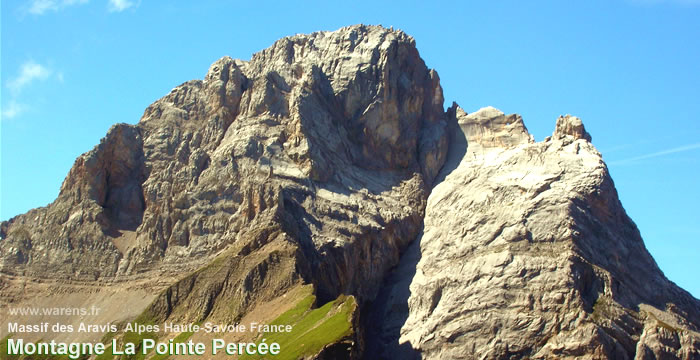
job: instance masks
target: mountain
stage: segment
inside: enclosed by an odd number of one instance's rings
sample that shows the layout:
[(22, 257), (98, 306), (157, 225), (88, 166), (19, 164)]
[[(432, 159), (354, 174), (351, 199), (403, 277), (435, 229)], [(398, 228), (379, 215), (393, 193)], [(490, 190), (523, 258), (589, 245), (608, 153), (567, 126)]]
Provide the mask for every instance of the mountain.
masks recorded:
[(373, 339), (383, 339), (372, 345), (388, 359), (391, 352), (405, 351), (408, 347), (396, 347), (399, 342), (411, 345), (407, 354), (419, 354), (423, 359), (583, 358), (637, 359), (698, 358), (700, 309), (697, 299), (667, 280), (647, 251), (636, 227), (623, 209), (605, 164), (580, 119), (569, 115), (558, 118), (553, 135), (538, 143), (534, 142), (518, 115), (508, 115), (489, 107), (468, 115), (455, 104), (449, 111), (458, 120), (451, 123), (451, 149), (439, 182), (429, 196), (422, 233), (406, 253), (375, 304), (372, 314), (378, 324)]
[[(552, 137), (536, 144), (520, 118), (488, 107), (469, 115), (455, 104), (446, 111), (438, 74), (421, 60), (413, 38), (400, 31), (363, 25), (284, 38), (246, 61), (224, 57), (213, 63), (203, 80), (185, 82), (147, 108), (137, 125), (116, 124), (99, 144), (76, 160), (54, 202), (0, 224), (0, 303), (3, 307), (40, 306), (98, 306), (104, 310), (94, 321), (121, 324), (134, 320), (146, 323), (214, 323), (289, 322), (296, 330), (278, 339), (288, 357), (335, 358), (682, 358), (700, 358), (700, 302), (666, 279), (647, 251), (637, 229), (623, 209), (605, 165), (578, 117), (560, 117)], [(226, 333), (226, 340), (259, 341), (261, 333)], [(53, 335), (56, 339), (100, 339), (104, 333)], [(164, 341), (185, 333), (157, 330), (150, 335)], [(213, 334), (187, 333), (191, 339), (210, 339)], [(78, 325), (81, 317), (60, 318)], [(126, 332), (107, 336), (132, 336)]]

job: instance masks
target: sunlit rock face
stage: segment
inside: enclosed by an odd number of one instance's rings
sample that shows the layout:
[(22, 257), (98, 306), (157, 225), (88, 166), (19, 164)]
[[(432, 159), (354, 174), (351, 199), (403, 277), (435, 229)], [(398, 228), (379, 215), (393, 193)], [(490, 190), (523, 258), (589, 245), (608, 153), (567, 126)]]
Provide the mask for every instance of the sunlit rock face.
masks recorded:
[[(666, 279), (645, 248), (637, 229), (620, 204), (615, 188), (600, 154), (591, 143), (580, 119), (571, 116), (559, 117), (553, 136), (540, 143), (534, 142), (518, 115), (506, 115), (493, 108), (485, 108), (468, 115), (456, 105), (451, 110), (454, 117), (450, 150), (441, 180), (432, 190), (426, 208), (423, 233), (409, 251), (381, 293), (373, 315), (395, 320), (383, 323), (378, 335), (384, 343), (373, 347), (388, 359), (392, 351), (423, 359), (586, 358), (644, 359), (663, 358), (698, 358), (700, 308), (698, 301)], [(398, 315), (391, 311), (403, 305), (406, 314)]]

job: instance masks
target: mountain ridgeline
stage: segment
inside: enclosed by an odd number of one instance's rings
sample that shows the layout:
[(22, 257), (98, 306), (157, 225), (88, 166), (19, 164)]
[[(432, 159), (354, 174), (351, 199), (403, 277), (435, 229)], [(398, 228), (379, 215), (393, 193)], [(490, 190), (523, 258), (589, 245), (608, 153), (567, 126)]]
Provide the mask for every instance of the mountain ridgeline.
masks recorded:
[[(383, 27), (357, 25), (334, 31), (286, 37), (246, 61), (224, 57), (212, 64), (203, 80), (187, 81), (148, 107), (137, 125), (115, 124), (99, 144), (76, 160), (53, 203), (0, 223), (0, 307), (39, 306), (46, 304), (99, 304), (105, 311), (98, 320), (117, 323), (135, 320), (232, 323), (286, 319), (297, 325), (290, 339), (307, 345), (295, 350), (294, 357), (324, 359), (518, 359), (523, 358), (700, 359), (700, 302), (665, 278), (645, 247), (638, 230), (621, 205), (606, 166), (579, 118), (567, 115), (558, 118), (553, 136), (535, 143), (519, 115), (507, 115), (489, 106), (469, 115), (454, 103), (446, 112), (438, 72), (427, 68), (410, 35)], [(259, 340), (255, 334), (239, 334), (240, 339)], [(158, 333), (163, 340), (179, 334)], [(305, 329), (312, 314), (317, 323)]]

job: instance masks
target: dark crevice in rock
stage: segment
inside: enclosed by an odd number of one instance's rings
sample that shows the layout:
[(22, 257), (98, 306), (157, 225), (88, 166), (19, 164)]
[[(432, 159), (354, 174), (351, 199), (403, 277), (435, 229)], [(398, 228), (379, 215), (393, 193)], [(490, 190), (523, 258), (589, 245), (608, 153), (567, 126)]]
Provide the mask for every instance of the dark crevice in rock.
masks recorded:
[[(364, 316), (365, 338), (367, 348), (365, 359), (393, 359), (397, 358), (417, 360), (422, 358), (420, 352), (416, 350), (410, 342), (399, 343), (401, 329), (404, 325), (409, 315), (409, 309), (408, 300), (411, 293), (409, 288), (417, 269), (417, 265), (421, 258), (421, 239), (423, 235), (422, 229), (420, 233), (401, 256), (399, 263), (385, 278), (376, 298), (363, 309)], [(453, 171), (457, 168), (466, 153), (468, 144), (463, 132), (459, 128), (456, 116), (457, 104), (453, 103), (445, 114), (447, 121), (448, 150), (443, 164), (435, 178), (433, 187), (438, 185)]]

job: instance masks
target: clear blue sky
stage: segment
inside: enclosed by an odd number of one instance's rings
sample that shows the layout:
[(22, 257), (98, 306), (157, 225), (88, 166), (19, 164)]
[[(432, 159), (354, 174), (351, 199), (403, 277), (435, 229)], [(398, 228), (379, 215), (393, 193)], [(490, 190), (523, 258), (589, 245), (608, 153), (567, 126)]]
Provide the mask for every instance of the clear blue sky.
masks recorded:
[(355, 23), (378, 24), (400, 28), (415, 37), (419, 50), (429, 67), (438, 69), (448, 105), (455, 100), (469, 113), (489, 104), (509, 113), (520, 113), (538, 141), (552, 133), (557, 115), (570, 113), (581, 117), (610, 168), (625, 208), (639, 227), (650, 251), (669, 278), (700, 298), (700, 0), (510, 1), (483, 1), (481, 5), (404, 0), (399, 7), (378, 1), (275, 2), (92, 0), (2, 0), (1, 107), (1, 171), (0, 220), (52, 202), (75, 158), (95, 145), (113, 123), (136, 123), (147, 106), (184, 81), (203, 78), (210, 64), (224, 55), (245, 59), (283, 36), (338, 28)]

